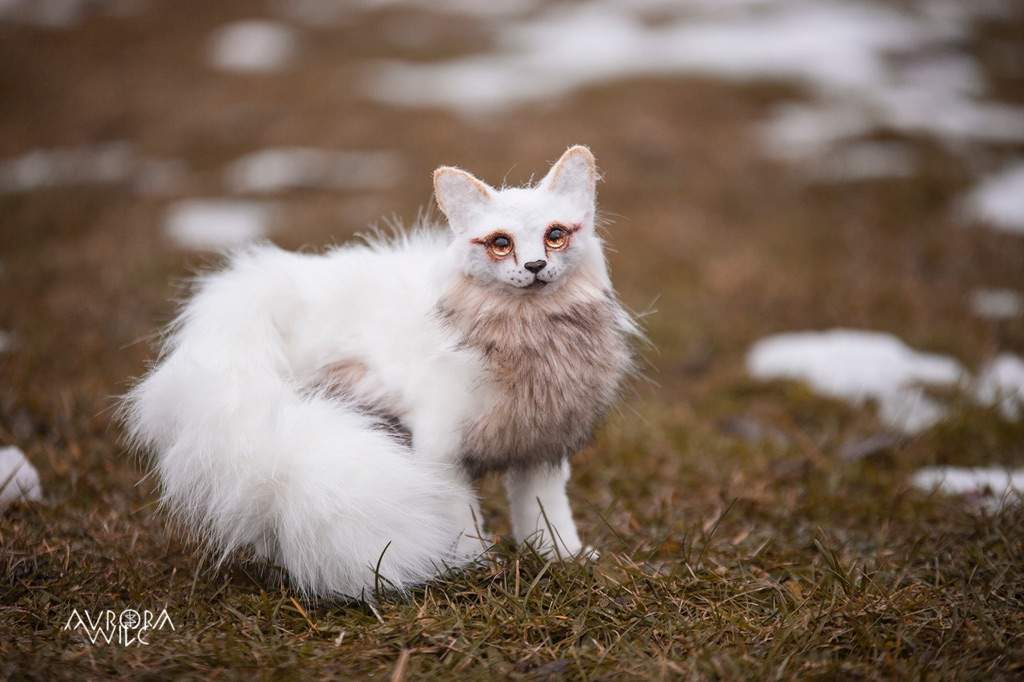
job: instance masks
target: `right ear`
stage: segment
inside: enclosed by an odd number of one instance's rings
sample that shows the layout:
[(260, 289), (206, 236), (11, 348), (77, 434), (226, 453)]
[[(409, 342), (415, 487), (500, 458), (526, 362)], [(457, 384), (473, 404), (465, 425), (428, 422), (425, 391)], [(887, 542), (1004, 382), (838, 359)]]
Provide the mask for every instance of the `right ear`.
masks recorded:
[(457, 234), (465, 231), (472, 223), (475, 217), (486, 208), (493, 198), (494, 192), (488, 185), (471, 174), (455, 167), (444, 166), (437, 169), (433, 174), (434, 190), (438, 206), (447, 218), (451, 229)]

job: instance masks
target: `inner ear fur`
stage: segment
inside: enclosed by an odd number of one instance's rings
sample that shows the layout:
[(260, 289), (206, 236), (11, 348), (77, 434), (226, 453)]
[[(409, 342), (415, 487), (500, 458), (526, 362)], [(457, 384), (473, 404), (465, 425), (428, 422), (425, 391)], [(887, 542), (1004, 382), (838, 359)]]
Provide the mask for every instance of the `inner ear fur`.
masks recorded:
[(577, 145), (569, 148), (551, 168), (542, 182), (542, 186), (549, 191), (559, 194), (569, 195), (592, 202), (596, 194), (596, 185), (598, 175), (595, 158), (587, 146)]
[(448, 219), (450, 227), (456, 232), (461, 232), (466, 229), (476, 213), (485, 207), (493, 199), (494, 189), (468, 172), (456, 167), (444, 166), (435, 170), (433, 176), (434, 192), (439, 208)]

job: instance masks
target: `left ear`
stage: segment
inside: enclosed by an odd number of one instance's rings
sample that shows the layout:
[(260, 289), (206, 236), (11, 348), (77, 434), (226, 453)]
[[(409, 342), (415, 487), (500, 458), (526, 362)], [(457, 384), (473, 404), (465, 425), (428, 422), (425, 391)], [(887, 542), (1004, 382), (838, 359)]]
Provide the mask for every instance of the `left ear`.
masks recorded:
[(472, 225), (474, 220), (493, 200), (494, 191), (485, 183), (469, 173), (458, 168), (445, 166), (435, 170), (433, 176), (436, 199), (439, 207), (448, 219), (451, 229), (457, 234), (463, 232)]
[(568, 198), (592, 215), (596, 199), (596, 184), (598, 177), (595, 158), (586, 146), (577, 145), (568, 149), (553, 166), (542, 181), (541, 186), (548, 191)]

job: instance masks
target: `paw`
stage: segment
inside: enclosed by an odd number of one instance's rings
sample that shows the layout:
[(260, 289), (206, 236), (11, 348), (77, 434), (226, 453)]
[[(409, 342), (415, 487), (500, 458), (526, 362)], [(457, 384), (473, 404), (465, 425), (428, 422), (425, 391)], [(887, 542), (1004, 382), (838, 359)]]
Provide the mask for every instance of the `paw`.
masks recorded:
[[(558, 557), (562, 562), (580, 562), (582, 563), (599, 560), (600, 554), (596, 549), (588, 545), (583, 546), (581, 545), (571, 551), (560, 546)], [(556, 554), (552, 548), (549, 548), (546, 554), (546, 558), (551, 559), (556, 559)]]
[(577, 560), (596, 561), (600, 555), (598, 551), (589, 545), (584, 545), (577, 539), (569, 542), (559, 541), (556, 549), (555, 544), (549, 541), (545, 534), (539, 533), (524, 541), (529, 544), (543, 557), (550, 560), (573, 561)]

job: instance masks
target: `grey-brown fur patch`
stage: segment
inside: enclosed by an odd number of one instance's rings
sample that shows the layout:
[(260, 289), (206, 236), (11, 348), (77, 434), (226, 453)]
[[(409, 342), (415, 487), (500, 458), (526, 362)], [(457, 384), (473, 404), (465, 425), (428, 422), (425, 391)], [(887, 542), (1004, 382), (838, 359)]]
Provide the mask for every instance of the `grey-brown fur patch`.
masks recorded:
[(368, 368), (361, 360), (348, 358), (328, 364), (320, 370), (317, 383), (327, 388), (333, 393), (348, 395), (354, 394), (357, 386), (367, 377)]
[(494, 400), (482, 416), (464, 429), (461, 463), (471, 475), (558, 462), (584, 446), (617, 395), (622, 379), (634, 366), (628, 338), (635, 330), (634, 323), (610, 290), (601, 288), (594, 276), (578, 273), (559, 290), (547, 295), (520, 295), (480, 286), (467, 279), (460, 280), (438, 303), (438, 313), (464, 346), (478, 351), (484, 359), (489, 377), (495, 389)]
[(399, 411), (393, 400), (368, 387), (369, 368), (360, 360), (352, 358), (345, 358), (329, 364), (319, 370), (312, 389), (326, 391), (329, 395), (349, 401), (353, 408), (377, 420), (380, 426), (402, 444), (411, 447), (412, 438), (410, 432), (398, 415)]

